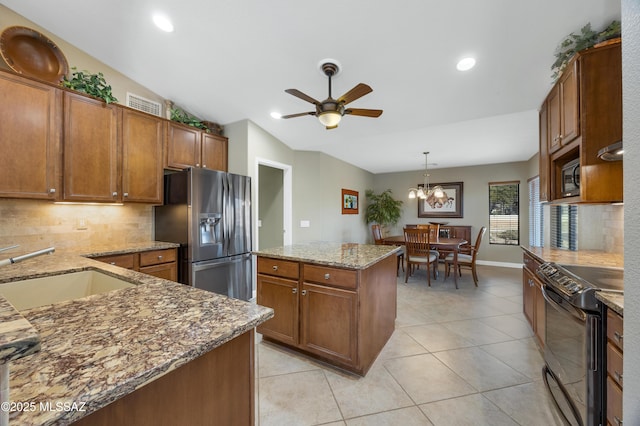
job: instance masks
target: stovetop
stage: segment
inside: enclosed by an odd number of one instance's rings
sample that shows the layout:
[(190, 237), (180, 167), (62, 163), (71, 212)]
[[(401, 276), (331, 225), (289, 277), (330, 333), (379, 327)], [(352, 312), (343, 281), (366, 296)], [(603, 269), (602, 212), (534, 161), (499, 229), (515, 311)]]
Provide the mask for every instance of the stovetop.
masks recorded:
[(594, 294), (598, 291), (610, 291), (619, 292), (623, 291), (623, 269), (576, 265), (563, 265), (552, 263), (544, 263), (536, 271), (537, 275), (542, 278), (546, 285), (553, 287), (562, 297), (573, 305), (579, 308), (589, 310), (597, 310), (599, 305)]

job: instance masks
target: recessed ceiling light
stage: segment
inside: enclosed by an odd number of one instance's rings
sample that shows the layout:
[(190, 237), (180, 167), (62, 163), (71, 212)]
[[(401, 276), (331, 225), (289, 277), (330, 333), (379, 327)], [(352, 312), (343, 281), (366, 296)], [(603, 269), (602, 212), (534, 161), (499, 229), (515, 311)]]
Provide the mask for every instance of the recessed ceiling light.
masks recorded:
[(458, 62), (456, 68), (460, 71), (465, 71), (469, 70), (475, 66), (476, 62), (477, 61), (473, 58), (469, 57), (465, 58), (464, 58)]
[(282, 114), (281, 114), (277, 112), (271, 112), (270, 114), (272, 118), (276, 119), (280, 119), (282, 118)]
[(166, 32), (173, 32), (174, 30), (173, 24), (171, 22), (168, 17), (165, 16), (160, 14), (155, 14), (153, 17), (153, 21), (157, 27)]

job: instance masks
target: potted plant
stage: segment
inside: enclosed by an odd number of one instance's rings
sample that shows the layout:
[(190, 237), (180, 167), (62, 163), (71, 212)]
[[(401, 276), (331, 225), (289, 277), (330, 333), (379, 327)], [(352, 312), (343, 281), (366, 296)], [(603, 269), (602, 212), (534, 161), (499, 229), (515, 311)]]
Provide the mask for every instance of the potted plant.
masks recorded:
[(107, 84), (102, 73), (92, 74), (87, 71), (77, 71), (77, 67), (72, 67), (73, 72), (69, 80), (66, 75), (61, 83), (61, 86), (102, 99), (106, 103), (111, 103), (119, 101), (113, 96), (111, 86)]
[(366, 190), (365, 194), (367, 199), (367, 205), (365, 213), (365, 220), (367, 224), (375, 222), (380, 225), (384, 237), (386, 231), (386, 227), (390, 225), (395, 225), (399, 221), (402, 212), (401, 207), (404, 202), (393, 199), (391, 189), (388, 189), (377, 195), (373, 190)]

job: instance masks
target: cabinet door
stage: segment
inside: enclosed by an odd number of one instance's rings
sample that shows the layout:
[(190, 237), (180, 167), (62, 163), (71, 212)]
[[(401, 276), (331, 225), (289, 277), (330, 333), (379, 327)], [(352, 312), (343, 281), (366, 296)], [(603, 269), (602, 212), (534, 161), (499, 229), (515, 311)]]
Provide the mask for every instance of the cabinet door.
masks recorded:
[(65, 92), (64, 101), (64, 192), (63, 199), (67, 201), (110, 202), (118, 202), (122, 201), (118, 172), (119, 155), (117, 107), (83, 95)]
[(523, 267), (523, 312), (533, 331), (535, 331), (535, 324), (534, 320), (535, 310), (535, 282), (532, 273), (527, 269)]
[(548, 116), (547, 105), (545, 101), (542, 106), (539, 115), (539, 201), (550, 201), (549, 195), (550, 181), (549, 177), (550, 171), (550, 167), (548, 145), (549, 134), (548, 131)]
[(291, 280), (265, 275), (257, 274), (257, 304), (274, 309), (275, 316), (257, 327), (257, 331), (265, 336), (272, 338), (287, 344), (294, 345), (298, 345), (299, 328), (298, 324), (299, 320), (298, 310), (299, 306), (298, 297), (298, 281)]
[(177, 281), (177, 266), (176, 262), (172, 262), (153, 266), (140, 267), (139, 271), (156, 277), (165, 279), (173, 281)]
[(227, 171), (227, 147), (228, 141), (226, 137), (206, 133), (202, 132), (202, 167), (215, 170)]
[(0, 196), (15, 198), (56, 199), (60, 191), (60, 170), (62, 157), (60, 148), (62, 105), (62, 91), (56, 88), (6, 73), (0, 73), (0, 150), (1, 154), (0, 167)]
[(567, 66), (559, 80), (559, 86), (561, 93), (560, 100), (561, 104), (560, 108), (561, 114), (561, 138), (560, 142), (563, 147), (573, 141), (580, 133), (578, 94), (578, 77), (577, 73), (578, 61), (575, 61)]
[(552, 89), (546, 100), (548, 119), (548, 136), (547, 140), (548, 152), (550, 154), (558, 150), (561, 146), (561, 138), (562, 134), (561, 121), (561, 109), (560, 88), (558, 83)]
[(201, 132), (197, 129), (182, 125), (169, 122), (167, 136), (167, 160), (166, 167), (181, 170), (190, 167), (200, 167), (201, 157), (200, 158), (201, 142)]
[(304, 349), (327, 358), (352, 365), (356, 365), (357, 343), (357, 296), (355, 292), (312, 284), (305, 282), (302, 286), (301, 297), (301, 316), (300, 325), (301, 329), (300, 344)]
[(164, 125), (162, 120), (153, 116), (122, 108), (123, 177), (123, 199), (126, 201), (162, 204), (163, 172)]

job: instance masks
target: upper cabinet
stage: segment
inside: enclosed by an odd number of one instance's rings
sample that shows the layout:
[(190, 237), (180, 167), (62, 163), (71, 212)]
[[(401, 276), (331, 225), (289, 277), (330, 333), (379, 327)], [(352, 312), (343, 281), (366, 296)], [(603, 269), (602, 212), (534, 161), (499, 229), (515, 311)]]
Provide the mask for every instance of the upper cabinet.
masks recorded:
[(155, 204), (163, 204), (163, 152), (165, 141), (164, 121), (157, 117), (126, 108), (122, 108), (122, 116), (121, 121), (122, 125), (122, 147), (123, 155), (122, 168), (123, 200), (127, 202), (137, 202)]
[[(559, 201), (571, 203), (601, 203), (622, 201), (622, 161), (610, 162), (598, 159), (598, 150), (622, 139), (622, 78), (621, 43), (616, 43), (586, 50), (575, 55), (569, 63), (540, 108), (540, 201)], [(562, 169), (568, 163), (579, 159), (580, 183), (579, 195), (566, 196), (562, 189)]]
[(0, 197), (57, 200), (61, 191), (61, 183), (60, 178), (62, 155), (60, 148), (62, 127), (62, 90), (6, 72), (0, 72), (0, 149), (2, 161), (0, 165)]
[(215, 170), (227, 171), (227, 147), (228, 141), (226, 137), (215, 135), (179, 123), (167, 122), (167, 131), (166, 168), (181, 170), (188, 167), (205, 168)]

